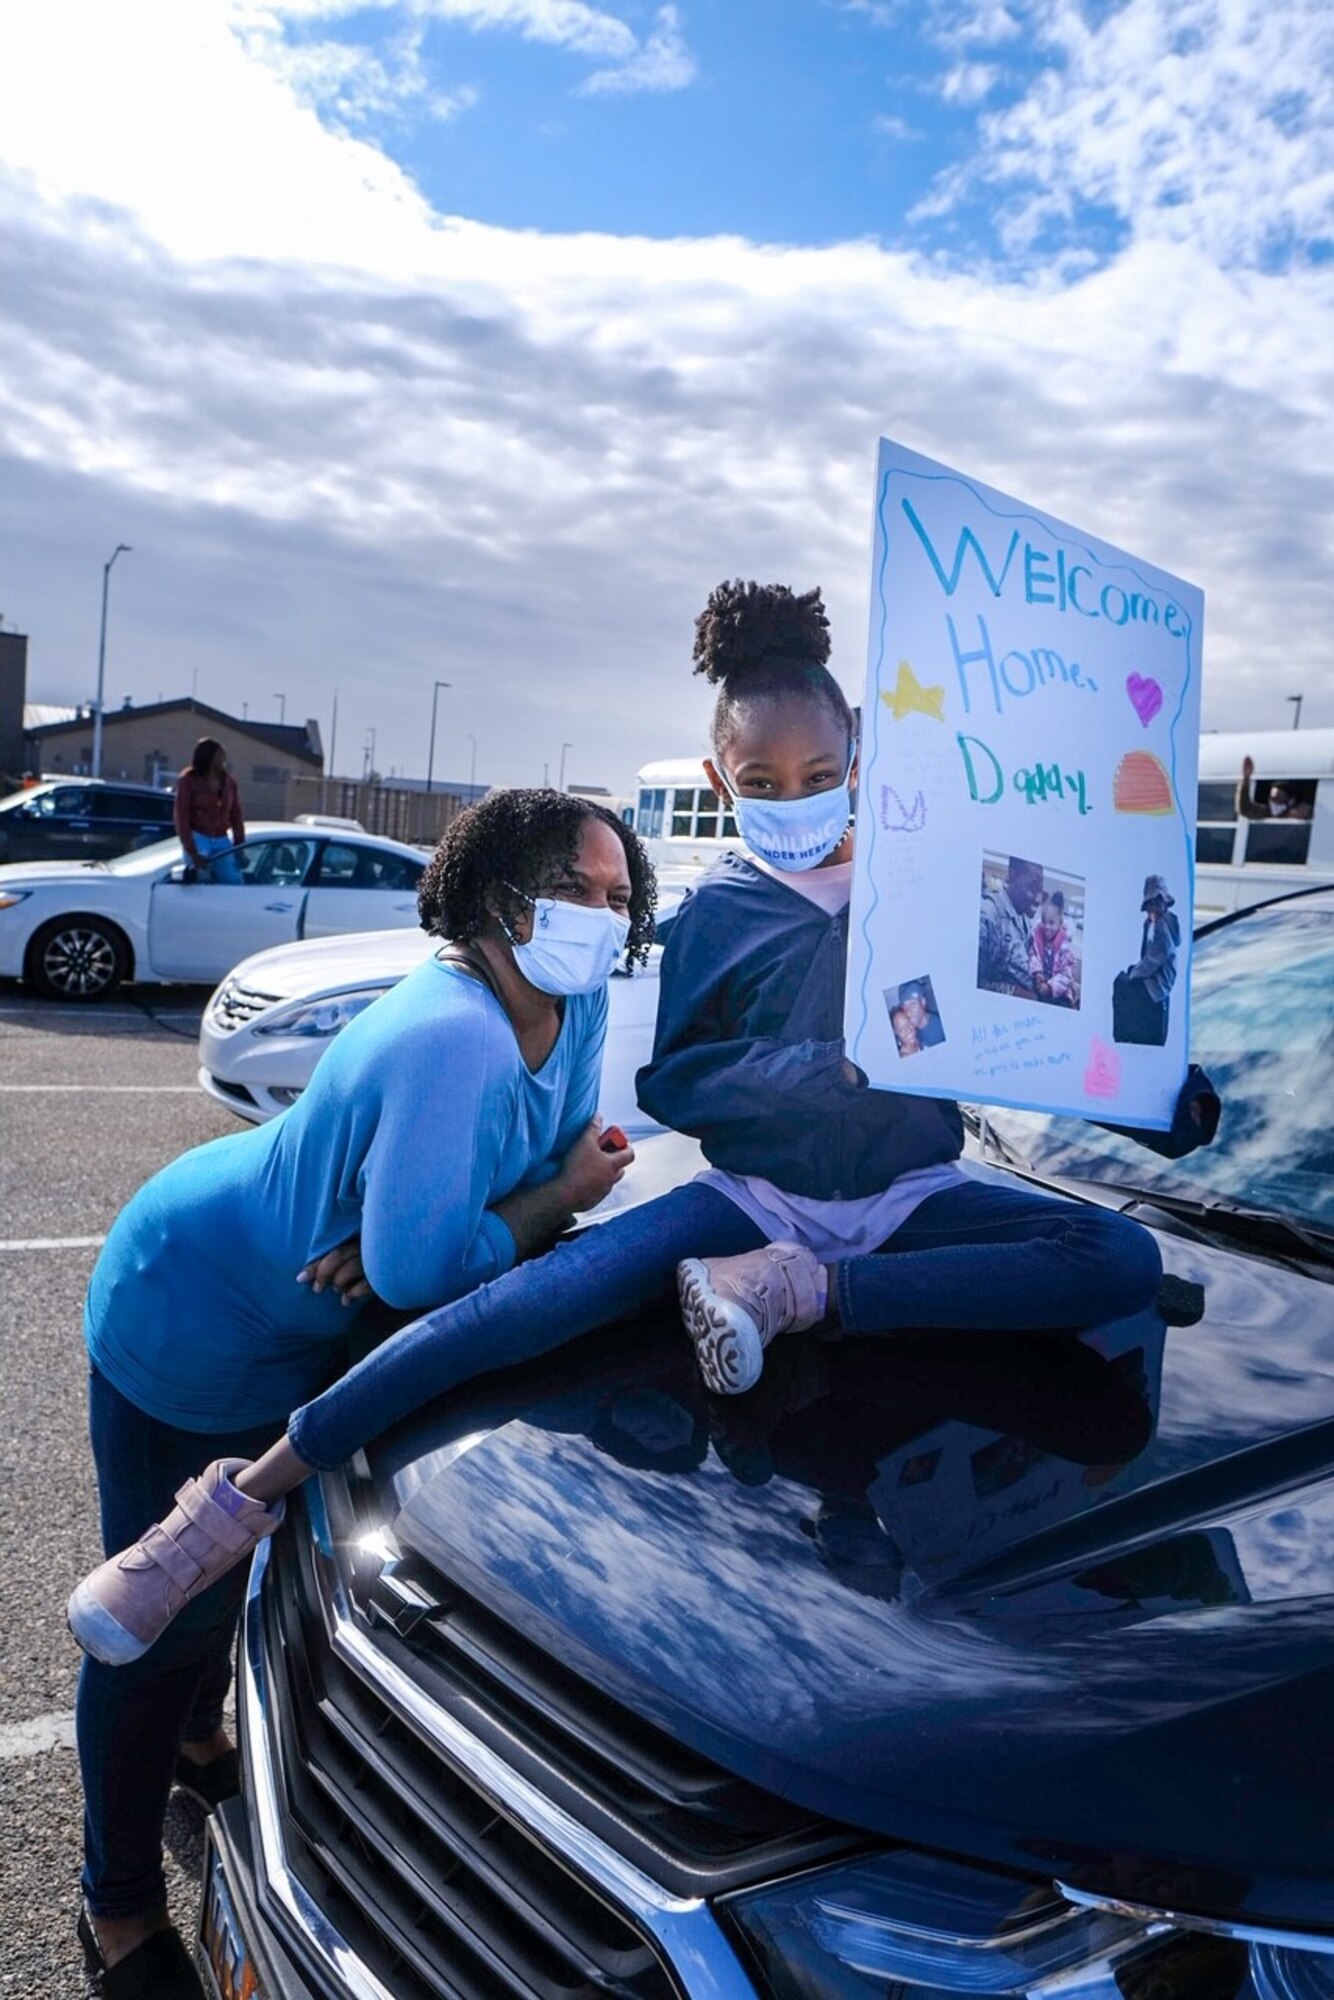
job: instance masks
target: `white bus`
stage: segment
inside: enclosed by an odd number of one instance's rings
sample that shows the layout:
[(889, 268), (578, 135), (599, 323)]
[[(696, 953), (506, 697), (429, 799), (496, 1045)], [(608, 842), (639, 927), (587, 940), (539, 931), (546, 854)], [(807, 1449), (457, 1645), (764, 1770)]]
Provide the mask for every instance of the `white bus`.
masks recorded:
[(700, 756), (661, 760), (645, 765), (638, 773), (634, 829), (645, 843), (657, 868), (664, 865), (698, 869), (708, 865), (719, 852), (738, 843), (736, 822), (728, 804), (721, 802), (708, 783)]
[[(1205, 734), (1200, 744), (1195, 913), (1198, 921), (1318, 882), (1334, 880), (1334, 727), (1305, 730)], [(1242, 811), (1238, 811), (1238, 786), (1247, 756), (1255, 766)]]
[[(1334, 881), (1334, 728), (1204, 735), (1200, 746), (1195, 911), (1196, 922), (1320, 881)], [(733, 813), (708, 784), (700, 757), (654, 761), (639, 771), (634, 824), (658, 867), (683, 873), (701, 868), (738, 839)], [(1245, 800), (1253, 817), (1238, 811), (1238, 788), (1247, 755), (1255, 767)]]

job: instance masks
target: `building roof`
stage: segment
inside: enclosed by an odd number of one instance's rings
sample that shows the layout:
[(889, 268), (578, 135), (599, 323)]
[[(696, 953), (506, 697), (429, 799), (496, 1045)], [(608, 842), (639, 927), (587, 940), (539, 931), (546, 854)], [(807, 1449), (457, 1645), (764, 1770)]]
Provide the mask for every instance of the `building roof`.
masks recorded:
[[(318, 721), (311, 719), (302, 725), (272, 724), (256, 719), (236, 717), (191, 697), (104, 709), (103, 730), (111, 728), (117, 720), (132, 716), (136, 720), (185, 712), (193, 714), (204, 724), (216, 725), (220, 732), (238, 732), (295, 758), (322, 767), (323, 753)], [(49, 740), (76, 730), (87, 731), (93, 721), (90, 711), (57, 711), (61, 719), (35, 724), (28, 723), (29, 708), (25, 708), (25, 733)], [(200, 734), (214, 732), (202, 729)]]

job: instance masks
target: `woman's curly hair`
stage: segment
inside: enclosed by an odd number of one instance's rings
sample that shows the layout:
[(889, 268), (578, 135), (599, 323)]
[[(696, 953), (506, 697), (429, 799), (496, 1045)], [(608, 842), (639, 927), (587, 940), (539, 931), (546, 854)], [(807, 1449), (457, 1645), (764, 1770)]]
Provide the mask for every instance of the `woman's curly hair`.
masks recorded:
[(475, 939), (492, 912), (511, 923), (527, 908), (530, 897), (552, 893), (574, 864), (583, 829), (591, 819), (610, 826), (624, 849), (631, 888), (628, 959), (643, 963), (652, 940), (656, 887), (654, 870), (636, 834), (608, 809), (587, 799), (550, 789), (514, 789), (495, 791), (452, 820), (421, 879), (417, 902), (422, 926), (430, 934), (458, 941)]
[(712, 592), (696, 623), (693, 670), (720, 688), (711, 730), (714, 753), (721, 754), (733, 734), (740, 709), (751, 701), (803, 695), (826, 706), (847, 728), (850, 741), (855, 734), (855, 720), (845, 697), (825, 665), (830, 653), (828, 622), (819, 587), (798, 595), (785, 585), (725, 580)]

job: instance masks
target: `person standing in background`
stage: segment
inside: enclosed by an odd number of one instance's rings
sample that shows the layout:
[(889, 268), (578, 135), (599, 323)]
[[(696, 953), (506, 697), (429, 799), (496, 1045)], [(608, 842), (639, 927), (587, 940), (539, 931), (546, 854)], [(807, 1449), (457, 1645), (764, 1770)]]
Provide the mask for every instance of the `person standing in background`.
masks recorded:
[(196, 868), (207, 865), (209, 880), (236, 885), (242, 880), (232, 849), (245, 841), (245, 828), (237, 784), (229, 771), (226, 751), (216, 739), (204, 737), (196, 743), (189, 766), (181, 772), (176, 786), (174, 823), (188, 861)]

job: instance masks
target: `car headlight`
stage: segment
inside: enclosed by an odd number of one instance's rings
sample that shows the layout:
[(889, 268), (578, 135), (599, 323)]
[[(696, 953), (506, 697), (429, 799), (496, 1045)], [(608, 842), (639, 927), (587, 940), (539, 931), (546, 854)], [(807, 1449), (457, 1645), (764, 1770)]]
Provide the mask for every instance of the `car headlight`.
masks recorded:
[(0, 893), (0, 910), (13, 907), (27, 899), (31, 892), (18, 890), (7, 890)]
[[(902, 1990), (905, 2000), (941, 1995), (1027, 1995), (1041, 1990), (1042, 1982), (1088, 1967), (1110, 1982), (1116, 1965), (1152, 1947), (1155, 1932), (1132, 1919), (1072, 1906), (1052, 1885), (1038, 1885), (903, 1851), (824, 1870), (760, 1892), (745, 1892), (719, 1906), (743, 1933), (776, 2000), (877, 2000)], [(1087, 1988), (1069, 1976), (1060, 1980), (1062, 1994), (1120, 1992), (1115, 1983)]]
[(1290, 1946), (1251, 1945), (1251, 1972), (1258, 2000), (1334, 2000), (1334, 1938), (1320, 1951)]
[(257, 1035), (278, 1035), (314, 1038), (328, 1038), (335, 1035), (390, 987), (384, 986), (340, 995), (328, 996), (292, 1009), (274, 1009), (264, 1020), (255, 1022), (254, 1031)]
[(1256, 1984), (1256, 2000), (1334, 2000), (1334, 1938), (1330, 1938), (1322, 1951), (1299, 1949), (1291, 1944), (1252, 1944), (1250, 1951), (1250, 1975)]
[(904, 1850), (817, 1870), (774, 1886), (722, 1899), (718, 1914), (739, 1933), (773, 2000), (946, 2000), (950, 1995), (1027, 1996), (1027, 2000), (1215, 2000), (1334, 2000), (1334, 1937), (1282, 1934), (1263, 1928), (1123, 1904), (1051, 1883), (1027, 1882)]

